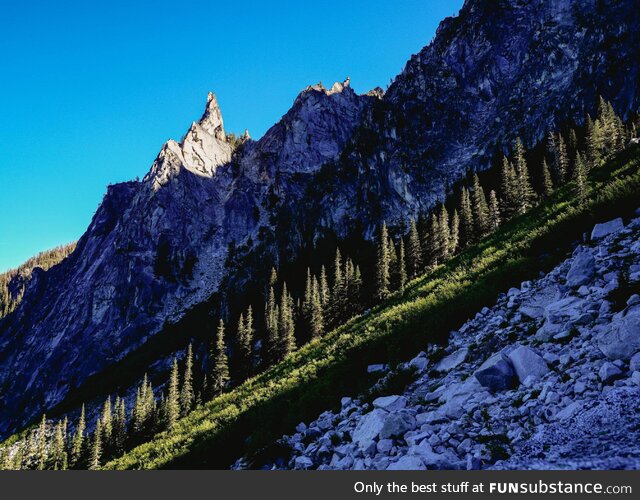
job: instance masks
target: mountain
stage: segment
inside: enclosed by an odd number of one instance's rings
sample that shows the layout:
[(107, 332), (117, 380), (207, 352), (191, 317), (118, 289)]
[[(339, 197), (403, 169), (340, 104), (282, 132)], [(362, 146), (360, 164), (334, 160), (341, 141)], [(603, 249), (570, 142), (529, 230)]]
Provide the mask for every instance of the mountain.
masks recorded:
[(346, 81), (327, 89), (321, 85), (309, 86), (296, 99), (291, 109), (259, 140), (227, 138), (216, 98), (210, 93), (202, 119), (193, 123), (182, 140), (166, 142), (143, 181), (112, 185), (73, 253), (58, 266), (34, 275), (17, 310), (0, 321), (0, 435), (7, 435), (85, 388), (102, 373), (145, 348), (154, 339), (204, 303), (224, 311), (230, 295), (261, 287), (269, 267), (295, 258), (302, 249), (326, 237), (347, 238), (355, 232), (369, 240), (382, 220), (394, 224), (433, 206), (471, 169), (484, 170), (520, 136), (530, 146), (543, 139), (546, 131), (584, 121), (587, 112), (594, 112), (598, 94), (612, 101), (618, 113), (626, 118), (640, 109), (638, 79), (640, 16), (632, 0), (599, 1), (467, 0), (456, 18), (444, 20), (433, 42), (412, 58), (385, 94), (380, 89), (358, 96)]

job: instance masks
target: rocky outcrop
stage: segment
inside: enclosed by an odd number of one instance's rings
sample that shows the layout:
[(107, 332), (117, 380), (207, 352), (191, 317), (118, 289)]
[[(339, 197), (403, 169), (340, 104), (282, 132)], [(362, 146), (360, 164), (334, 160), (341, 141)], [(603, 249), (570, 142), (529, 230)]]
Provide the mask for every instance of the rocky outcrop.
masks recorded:
[[(380, 89), (358, 96), (346, 81), (327, 89), (320, 85), (309, 86), (296, 99), (291, 109), (257, 142), (245, 136), (236, 144), (228, 139), (215, 95), (209, 94), (204, 115), (189, 128), (183, 140), (166, 142), (144, 180), (111, 186), (75, 252), (60, 265), (32, 281), (19, 308), (0, 324), (0, 437), (9, 434), (61, 402), (90, 379), (137, 350), (195, 306), (213, 298), (224, 308), (225, 293), (240, 291), (259, 280), (261, 269), (243, 263), (242, 257), (269, 267), (281, 258), (295, 258), (300, 249), (326, 236), (343, 238), (354, 233), (370, 239), (381, 221), (398, 222), (441, 201), (449, 187), (472, 169), (487, 168), (495, 154), (507, 150), (519, 134), (529, 146), (550, 130), (571, 121), (581, 123), (602, 93), (625, 116), (638, 110), (639, 12), (632, 0), (613, 0), (604, 8), (599, 1), (510, 1), (467, 0), (458, 17), (443, 21), (433, 42), (412, 58), (385, 94)], [(532, 303), (531, 315), (544, 306)]]
[[(343, 398), (340, 411), (323, 413), (318, 421), (299, 425), (295, 434), (284, 436), (279, 444), (291, 453), (275, 463), (256, 463), (254, 467), (298, 468), (299, 457), (305, 457), (305, 468), (332, 469), (534, 469), (612, 469), (640, 467), (640, 415), (636, 409), (640, 391), (640, 346), (632, 340), (640, 337), (640, 329), (627, 328), (624, 340), (610, 338), (610, 332), (619, 328), (624, 319), (640, 313), (640, 297), (631, 294), (623, 311), (614, 312), (609, 293), (623, 294), (625, 290), (610, 287), (607, 275), (626, 271), (640, 262), (640, 217), (619, 229), (576, 249), (573, 255), (545, 276), (500, 296), (494, 307), (486, 309), (451, 333), (445, 359), (464, 360), (447, 370), (434, 370), (438, 351), (431, 347), (414, 359), (432, 359), (418, 371), (404, 393), (377, 397), (371, 404), (362, 399)], [(566, 275), (586, 253), (593, 256), (593, 273), (578, 291), (565, 282)], [(530, 316), (521, 313), (526, 307), (540, 307), (542, 297), (553, 314)], [(553, 320), (554, 330), (561, 334), (541, 340), (534, 332)], [(414, 366), (413, 359), (396, 369), (402, 371)], [(610, 350), (611, 344), (627, 346), (624, 351)], [(466, 357), (456, 355), (462, 349), (468, 349)], [(387, 372), (382, 379), (396, 376), (394, 372)], [(554, 289), (553, 299), (546, 291)], [(241, 459), (236, 467), (248, 462)]]

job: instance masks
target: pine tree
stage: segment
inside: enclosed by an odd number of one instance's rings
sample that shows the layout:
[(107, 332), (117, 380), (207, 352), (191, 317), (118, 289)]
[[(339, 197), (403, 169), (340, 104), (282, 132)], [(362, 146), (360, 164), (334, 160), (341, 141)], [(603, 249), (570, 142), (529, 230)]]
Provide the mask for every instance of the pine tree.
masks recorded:
[(164, 418), (166, 428), (170, 430), (174, 427), (181, 413), (179, 389), (179, 377), (177, 360), (174, 356), (173, 360), (166, 400), (165, 399)]
[(407, 277), (405, 257), (404, 242), (402, 238), (400, 240), (398, 255), (398, 265), (397, 263), (398, 271), (398, 288), (400, 293), (404, 293), (407, 281)]
[(339, 248), (336, 248), (336, 252), (334, 260), (333, 288), (330, 299), (329, 315), (331, 324), (335, 326), (341, 322), (343, 315), (342, 314), (346, 296), (346, 292), (344, 288), (343, 265), (341, 252)]
[(279, 361), (283, 359), (296, 348), (295, 337), (295, 329), (293, 303), (293, 299), (288, 292), (286, 282), (283, 284), (283, 288), (280, 305), (279, 318), (279, 354), (278, 359)]
[(542, 165), (542, 195), (546, 198), (550, 196), (553, 191), (553, 184), (551, 176), (548, 165), (545, 158)]
[(430, 267), (435, 267), (440, 261), (442, 244), (441, 239), (442, 234), (440, 230), (439, 219), (435, 213), (432, 213), (430, 219), (429, 230), (428, 232), (430, 237), (426, 247), (427, 262)]
[(97, 419), (94, 431), (93, 437), (93, 441), (91, 447), (90, 459), (89, 466), (90, 470), (97, 470), (101, 467), (102, 449), (102, 438), (103, 434), (102, 427), (102, 423), (101, 419)]
[(389, 245), (389, 238), (386, 224), (384, 221), (381, 227), (377, 254), (376, 277), (376, 295), (379, 300), (384, 300), (389, 295), (390, 279), (390, 271), (389, 267), (391, 259)]
[(65, 470), (67, 467), (67, 455), (65, 443), (66, 425), (66, 421), (61, 420), (57, 424), (55, 430), (51, 447), (52, 451), (52, 468), (55, 470)]
[(565, 142), (561, 134), (558, 134), (557, 145), (557, 158), (558, 158), (556, 174), (556, 181), (558, 185), (562, 185), (567, 179), (567, 174), (569, 170), (569, 159)]
[(192, 344), (190, 343), (187, 350), (181, 388), (179, 398), (181, 414), (183, 416), (189, 413), (193, 407), (195, 399), (195, 395), (193, 387), (193, 359)]
[(126, 409), (124, 400), (117, 396), (115, 401), (114, 408), (115, 412), (113, 424), (113, 447), (116, 454), (120, 454), (124, 451), (124, 447), (127, 435), (127, 422)]
[(85, 405), (83, 404), (81, 408), (81, 411), (72, 444), (71, 455), (71, 465), (74, 467), (78, 467), (81, 461), (84, 448), (84, 435), (86, 427), (85, 414)]
[(418, 276), (423, 267), (423, 262), (420, 241), (416, 221), (411, 219), (406, 252), (408, 272), (409, 279), (412, 279)]
[(489, 228), (491, 232), (496, 231), (499, 227), (501, 223), (499, 203), (495, 191), (491, 189), (489, 197), (489, 204), (488, 208), (489, 214)]
[(311, 302), (310, 313), (310, 326), (311, 324), (310, 332), (312, 338), (319, 338), (324, 332), (324, 324), (323, 309), (319, 282), (313, 277), (311, 285), (311, 293), (310, 298)]
[(602, 144), (599, 123), (594, 123), (594, 122), (589, 114), (587, 114), (586, 123), (586, 134), (587, 156), (588, 168), (591, 169), (597, 167), (601, 161), (601, 154)]
[(474, 236), (476, 241), (488, 234), (490, 230), (489, 209), (487, 203), (486, 196), (480, 183), (478, 175), (474, 173), (473, 182), (472, 205), (472, 211), (474, 218)]
[(396, 247), (392, 239), (390, 237), (387, 244), (389, 251), (389, 292), (397, 290), (399, 284), (398, 282), (399, 278), (398, 273), (398, 256)]
[(580, 204), (584, 204), (586, 197), (587, 186), (586, 175), (586, 166), (584, 161), (580, 152), (577, 152), (576, 159), (574, 167), (574, 178), (576, 185), (576, 194)]
[(517, 214), (520, 215), (524, 214), (532, 205), (534, 198), (534, 193), (531, 187), (529, 174), (525, 156), (525, 152), (524, 147), (519, 137), (516, 141), (515, 150), (515, 164), (517, 201)]
[(322, 265), (321, 268), (319, 285), (320, 297), (320, 302), (323, 308), (329, 306), (330, 297), (330, 293), (327, 279), (326, 270), (324, 265)]
[(46, 466), (48, 460), (47, 445), (47, 438), (46, 434), (47, 428), (46, 415), (43, 414), (40, 424), (36, 432), (35, 447), (35, 454), (37, 462), (37, 466), (38, 470), (44, 470)]
[(505, 156), (503, 159), (501, 170), (501, 198), (502, 218), (506, 221), (510, 220), (518, 212), (517, 201), (517, 182), (515, 169)]
[(578, 140), (575, 129), (571, 128), (569, 132), (569, 146), (574, 156), (577, 153), (578, 149)]
[(451, 252), (450, 248), (451, 244), (450, 240), (450, 236), (449, 215), (445, 205), (443, 204), (440, 210), (438, 222), (438, 226), (440, 233), (440, 235), (438, 239), (440, 244), (440, 260), (444, 262), (449, 258)]
[(275, 295), (275, 291), (272, 285), (269, 290), (269, 294), (265, 308), (265, 325), (266, 329), (265, 342), (265, 349), (264, 360), (268, 366), (269, 365), (277, 361), (278, 345), (279, 334), (278, 329), (278, 313)]
[(473, 215), (469, 193), (465, 186), (463, 187), (461, 192), (460, 203), (460, 228), (459, 233), (460, 247), (465, 248), (474, 241), (474, 224)]
[(452, 255), (458, 252), (459, 245), (459, 241), (460, 221), (458, 211), (454, 209), (451, 221), (451, 227), (449, 240), (450, 242), (450, 251)]
[(210, 357), (211, 366), (209, 379), (211, 388), (212, 395), (217, 395), (223, 392), (229, 380), (229, 368), (225, 345), (225, 328), (223, 320), (221, 318), (217, 329), (215, 342)]
[(111, 441), (112, 427), (112, 412), (111, 399), (109, 395), (104, 403), (101, 415), (101, 424), (102, 436), (103, 448), (108, 448)]

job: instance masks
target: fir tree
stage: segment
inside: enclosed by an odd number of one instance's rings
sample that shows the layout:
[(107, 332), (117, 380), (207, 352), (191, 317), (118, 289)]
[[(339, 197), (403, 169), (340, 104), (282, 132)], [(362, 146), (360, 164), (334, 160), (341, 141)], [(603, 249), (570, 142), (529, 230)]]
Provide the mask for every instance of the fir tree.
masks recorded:
[(43, 414), (40, 424), (36, 432), (35, 441), (35, 453), (37, 464), (38, 470), (44, 470), (46, 466), (48, 460), (47, 445), (47, 437), (46, 433), (47, 429), (46, 415)]
[(404, 293), (407, 281), (407, 277), (405, 257), (404, 242), (402, 238), (400, 240), (398, 255), (398, 262), (397, 266), (398, 270), (398, 288), (400, 293)]
[(556, 180), (557, 184), (561, 185), (565, 182), (567, 178), (567, 174), (569, 170), (569, 159), (566, 145), (564, 140), (561, 134), (558, 134), (557, 145), (557, 154), (558, 162), (557, 160)]
[(553, 191), (553, 184), (551, 176), (548, 165), (545, 158), (542, 165), (542, 195), (546, 198), (550, 196)]
[(187, 350), (181, 388), (179, 398), (181, 413), (183, 416), (189, 413), (193, 407), (195, 396), (193, 386), (193, 359), (192, 344), (190, 343)]
[(269, 290), (269, 294), (265, 308), (265, 325), (266, 329), (265, 342), (265, 350), (264, 361), (269, 365), (277, 361), (278, 345), (279, 334), (278, 327), (278, 317), (279, 313), (276, 302), (275, 295), (275, 291), (272, 285)]
[(399, 285), (398, 266), (398, 256), (396, 247), (392, 239), (389, 238), (387, 246), (389, 250), (389, 292), (393, 291), (397, 289)]
[(102, 449), (102, 438), (103, 434), (102, 427), (102, 423), (101, 419), (97, 419), (93, 435), (93, 439), (91, 449), (89, 465), (90, 470), (97, 470), (101, 467)]
[(310, 299), (311, 303), (310, 312), (310, 332), (312, 338), (319, 338), (324, 332), (324, 326), (323, 309), (319, 282), (313, 277), (311, 285), (311, 292)]
[(510, 220), (518, 211), (517, 200), (517, 182), (515, 169), (505, 156), (503, 159), (501, 170), (501, 198), (502, 218), (506, 221)]
[(415, 219), (411, 219), (406, 252), (408, 272), (408, 276), (412, 279), (418, 276), (423, 267), (422, 254), (419, 235)]
[(459, 243), (461, 248), (465, 248), (474, 241), (474, 224), (473, 215), (469, 193), (465, 186), (463, 187), (461, 192), (460, 203), (460, 216)]
[(580, 152), (577, 152), (576, 159), (574, 167), (574, 178), (576, 185), (576, 194), (581, 205), (585, 202), (587, 189), (586, 172), (586, 166), (584, 161)]
[(389, 238), (386, 224), (384, 221), (381, 227), (377, 253), (376, 276), (376, 295), (379, 300), (384, 300), (389, 295), (390, 279), (390, 262), (391, 258), (389, 246)]
[(441, 238), (442, 234), (440, 230), (439, 219), (435, 213), (432, 213), (430, 218), (429, 231), (428, 229), (429, 238), (426, 249), (427, 262), (430, 267), (435, 267), (439, 262), (442, 245)]
[(450, 245), (450, 251), (452, 255), (458, 251), (459, 243), (460, 220), (459, 219), (458, 210), (454, 209), (451, 222), (450, 239), (449, 237)]
[(115, 412), (113, 424), (113, 447), (116, 454), (120, 454), (124, 451), (124, 447), (127, 435), (127, 422), (126, 409), (124, 400), (117, 396), (115, 401), (114, 408)]
[(74, 467), (78, 467), (81, 461), (84, 448), (84, 441), (85, 437), (84, 435), (86, 427), (85, 414), (85, 405), (83, 404), (81, 408), (81, 411), (75, 433), (72, 443), (71, 454), (71, 465)]
[(342, 312), (345, 301), (346, 292), (344, 288), (343, 265), (341, 252), (339, 248), (336, 248), (336, 252), (334, 260), (333, 288), (330, 299), (329, 315), (331, 324), (334, 325), (338, 325), (342, 318)]
[(477, 241), (489, 233), (490, 229), (489, 209), (487, 203), (486, 196), (480, 183), (478, 175), (474, 173), (473, 182), (472, 205), (472, 211), (474, 219), (474, 240)]
[(283, 284), (283, 288), (280, 305), (279, 316), (279, 348), (278, 359), (279, 361), (283, 359), (296, 348), (295, 337), (295, 328), (293, 304), (293, 299), (288, 292), (286, 282)]
[(440, 246), (440, 252), (439, 259), (443, 262), (449, 258), (450, 254), (450, 245), (451, 247), (450, 238), (450, 234), (449, 217), (448, 212), (444, 204), (441, 207), (438, 222), (438, 228), (440, 232), (440, 235), (438, 239)]
[(529, 174), (525, 156), (525, 152), (524, 147), (519, 137), (516, 141), (515, 150), (515, 163), (517, 203), (517, 214), (520, 215), (524, 214), (532, 205), (534, 197), (533, 191), (531, 187)]
[(223, 392), (229, 380), (229, 370), (224, 338), (225, 336), (225, 328), (223, 320), (221, 318), (217, 330), (215, 342), (211, 353), (210, 360), (211, 365), (209, 378), (212, 395), (217, 395)]
[(168, 430), (172, 429), (175, 425), (181, 413), (179, 389), (179, 381), (178, 364), (176, 359), (174, 356), (173, 360), (166, 400), (165, 399), (164, 415), (165, 425)]
[(52, 468), (55, 470), (63, 470), (67, 469), (67, 454), (65, 441), (66, 429), (66, 419), (63, 421), (59, 421), (56, 426), (51, 447), (52, 449)]
[(587, 113), (586, 124), (586, 134), (587, 158), (589, 169), (597, 167), (601, 161), (601, 154), (602, 144), (599, 124), (594, 123), (590, 115)]
[(319, 284), (320, 298), (320, 302), (323, 308), (329, 306), (330, 297), (330, 293), (327, 279), (326, 270), (324, 265), (322, 265), (321, 268)]
[(488, 208), (489, 216), (489, 228), (491, 232), (496, 231), (499, 227), (501, 223), (499, 203), (495, 191), (491, 189), (489, 197), (489, 204)]
[(103, 447), (108, 448), (111, 439), (112, 427), (112, 412), (111, 399), (109, 395), (104, 403), (101, 415), (101, 421), (102, 437)]

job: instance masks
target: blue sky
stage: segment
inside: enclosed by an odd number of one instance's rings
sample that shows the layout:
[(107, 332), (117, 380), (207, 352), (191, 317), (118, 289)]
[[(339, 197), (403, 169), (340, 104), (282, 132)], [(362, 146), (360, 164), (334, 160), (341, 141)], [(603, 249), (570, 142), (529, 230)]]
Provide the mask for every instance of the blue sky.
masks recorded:
[(37, 252), (81, 237), (104, 194), (106, 185), (145, 175), (164, 141), (170, 138), (180, 139), (192, 121), (201, 116), (209, 89), (217, 94), (227, 131), (241, 132), (246, 128), (257, 139), (286, 112), (301, 88), (320, 81), (328, 85), (349, 75), (355, 91), (364, 92), (376, 86), (385, 87), (402, 69), (407, 59), (430, 41), (441, 18), (458, 13), (462, 0), (427, 0), (322, 2), (256, 1), (223, 2), (95, 1), (2, 2), (0, 18), (0, 207), (0, 271), (15, 266)]

